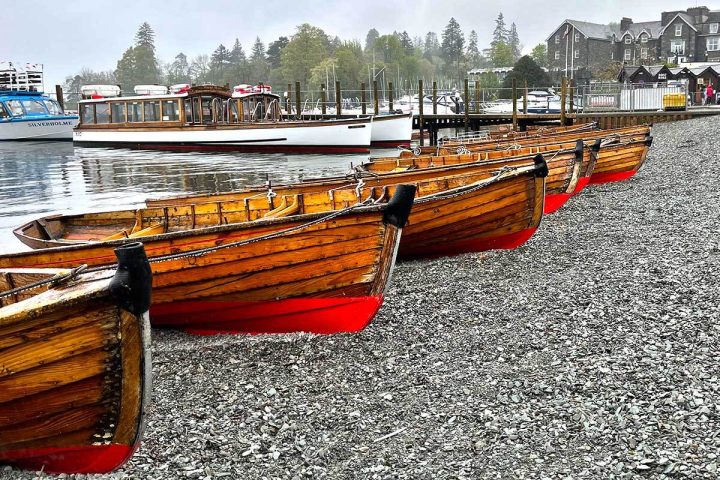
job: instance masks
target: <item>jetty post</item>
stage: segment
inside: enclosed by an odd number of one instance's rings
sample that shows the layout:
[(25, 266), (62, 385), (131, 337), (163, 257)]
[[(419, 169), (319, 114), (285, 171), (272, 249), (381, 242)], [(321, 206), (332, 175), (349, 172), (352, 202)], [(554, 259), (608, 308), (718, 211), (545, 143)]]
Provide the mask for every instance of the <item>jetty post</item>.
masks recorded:
[(517, 84), (515, 77), (512, 80), (512, 107), (513, 105), (512, 121), (513, 131), (517, 131), (518, 127), (518, 116), (517, 93), (517, 87), (516, 82)]
[(361, 84), (361, 112), (364, 116), (367, 112), (366, 99), (366, 85), (363, 81)]
[(323, 116), (326, 115), (327, 107), (327, 87), (325, 84), (321, 84), (321, 92), (320, 90), (321, 98), (321, 112)]
[(301, 94), (300, 82), (296, 82), (295, 85), (296, 92), (295, 93), (296, 109), (298, 118), (302, 118)]
[(373, 80), (373, 87), (374, 109), (374, 114), (377, 115), (379, 114), (379, 107), (378, 88), (378, 84), (377, 80)]
[(561, 126), (566, 126), (566, 108), (567, 86), (567, 78), (563, 76), (561, 85), (560, 112), (560, 122)]
[(418, 107), (419, 109), (418, 123), (419, 127), (420, 142), (420, 146), (424, 146), (424, 127), (423, 123), (424, 119), (423, 103), (423, 80), (419, 79), (418, 95), (419, 103)]
[(64, 99), (63, 90), (61, 85), (55, 85), (56, 97), (56, 99), (62, 109), (64, 110), (65, 106), (64, 105)]
[[(437, 82), (433, 80), (432, 87), (432, 99), (433, 111), (433, 115), (437, 115)], [(423, 99), (421, 98), (420, 97), (420, 101), (421, 105), (423, 103)]]
[(527, 80), (525, 80), (524, 84), (524, 88), (523, 109), (523, 114), (527, 115), (528, 113), (528, 87)]
[(342, 97), (340, 83), (341, 82), (337, 81), (335, 83), (335, 94), (336, 112), (336, 116), (339, 117), (342, 113), (341, 108), (342, 110)]
[(389, 113), (393, 113), (394, 109), (393, 87), (393, 83), (389, 81), (388, 88), (388, 93), (389, 109)]
[(480, 82), (479, 80), (475, 80), (475, 90), (474, 94), (475, 102), (475, 113), (479, 114), (480, 112)]
[(469, 132), (469, 106), (470, 102), (469, 87), (469, 80), (466, 78), (464, 81), (464, 126), (465, 132)]

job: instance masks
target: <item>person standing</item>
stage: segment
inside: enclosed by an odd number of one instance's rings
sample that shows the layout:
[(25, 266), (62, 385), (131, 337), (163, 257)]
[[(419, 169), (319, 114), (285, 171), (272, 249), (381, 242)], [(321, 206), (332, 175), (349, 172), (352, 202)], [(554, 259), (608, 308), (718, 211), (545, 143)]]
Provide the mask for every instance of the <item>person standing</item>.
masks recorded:
[(714, 104), (714, 98), (715, 92), (712, 83), (708, 83), (708, 85), (706, 91), (706, 104)]

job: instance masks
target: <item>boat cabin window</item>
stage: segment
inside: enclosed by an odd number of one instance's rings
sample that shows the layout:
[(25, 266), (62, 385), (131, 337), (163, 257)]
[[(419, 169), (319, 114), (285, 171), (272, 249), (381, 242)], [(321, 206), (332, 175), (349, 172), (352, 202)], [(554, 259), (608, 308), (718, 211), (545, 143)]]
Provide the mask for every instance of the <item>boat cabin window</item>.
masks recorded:
[(194, 121), (193, 110), (193, 99), (185, 99), (183, 103), (184, 103), (185, 117), (185, 122), (188, 123), (193, 123)]
[(50, 99), (45, 99), (47, 100), (43, 100), (43, 102), (48, 111), (51, 115), (63, 115), (64, 113), (63, 109), (62, 108), (57, 101)]
[(215, 97), (202, 97), (202, 123), (207, 124), (218, 123), (216, 122), (221, 121), (220, 117), (222, 112), (222, 99)]
[(229, 114), (228, 118), (228, 122), (233, 123), (238, 123), (240, 120), (240, 113), (238, 110), (238, 102), (234, 98), (228, 101)]
[(10, 111), (12, 116), (23, 116), (24, 112), (23, 108), (21, 104), (18, 100), (11, 100), (7, 101), (7, 107), (8, 107)]
[(142, 122), (142, 102), (129, 102), (127, 105), (127, 122)]
[(21, 101), (24, 107), (27, 114), (35, 114), (46, 115), (47, 112), (42, 102), (37, 100), (30, 99), (26, 99)]
[(112, 123), (126, 123), (126, 112), (125, 108), (126, 104), (123, 102), (115, 102), (111, 104), (112, 116)]
[(161, 120), (160, 113), (160, 101), (144, 101), (144, 122), (150, 122), (159, 121)]
[(96, 115), (96, 123), (100, 124), (105, 123), (110, 123), (110, 106), (106, 103), (95, 103)]
[(81, 118), (80, 119), (81, 123), (86, 124), (95, 124), (94, 111), (94, 104), (81, 104), (80, 114)]
[(0, 103), (0, 119), (5, 119), (9, 117), (10, 115), (6, 109), (4, 104), (1, 101)]
[(179, 111), (178, 102), (174, 100), (167, 100), (162, 102), (162, 121), (179, 121)]

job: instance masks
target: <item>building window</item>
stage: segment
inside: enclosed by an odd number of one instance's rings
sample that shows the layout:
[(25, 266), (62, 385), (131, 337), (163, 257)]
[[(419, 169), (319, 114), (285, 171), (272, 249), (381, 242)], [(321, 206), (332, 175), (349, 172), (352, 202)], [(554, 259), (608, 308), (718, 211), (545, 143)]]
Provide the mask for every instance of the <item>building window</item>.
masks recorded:
[(711, 23), (709, 27), (709, 33), (714, 34), (718, 33), (718, 29), (719, 25), (718, 23)]
[(555, 44), (560, 44), (560, 34), (556, 34), (555, 37)]
[(625, 38), (625, 42), (623, 43), (627, 44), (631, 44), (632, 42), (632, 40), (630, 36), (628, 34)]
[(675, 25), (675, 36), (677, 37), (682, 36), (682, 24), (679, 24)]
[(641, 59), (647, 59), (648, 57), (648, 49), (646, 48), (641, 48)]
[(580, 50), (575, 50), (574, 52), (574, 56), (575, 58), (579, 58), (580, 56)]
[(632, 59), (632, 50), (630, 49), (625, 49), (624, 56), (624, 60), (626, 60), (627, 61)]
[(614, 52), (611, 52), (611, 56), (610, 59), (613, 60), (614, 60)]
[(646, 34), (642, 34), (640, 37), (641, 44), (642, 43), (648, 43), (648, 35)]
[(720, 50), (720, 37), (708, 37), (706, 43), (707, 47), (707, 51), (716, 51)]
[(574, 40), (575, 42), (579, 42), (580, 40), (580, 33), (576, 32), (574, 36)]
[(560, 58), (560, 51), (556, 51), (554, 56), (555, 60), (559, 60)]
[(671, 40), (671, 53), (679, 54), (680, 55), (684, 55), (685, 44), (685, 40)]

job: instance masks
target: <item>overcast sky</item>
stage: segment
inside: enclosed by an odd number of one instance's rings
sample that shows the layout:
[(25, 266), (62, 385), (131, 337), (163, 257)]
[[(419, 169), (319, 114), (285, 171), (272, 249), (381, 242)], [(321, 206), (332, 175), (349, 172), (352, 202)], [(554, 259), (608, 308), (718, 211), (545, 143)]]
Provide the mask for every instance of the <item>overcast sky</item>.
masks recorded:
[[(402, 0), (330, 1), (311, 0), (283, 1), (179, 0), (160, 2), (132, 0), (119, 1), (101, 0), (2, 0), (2, 27), (0, 31), (0, 59), (45, 64), (47, 90), (84, 67), (96, 70), (112, 70), (124, 51), (130, 46), (139, 25), (146, 20), (155, 31), (157, 55), (163, 61), (171, 61), (177, 53), (183, 52), (190, 58), (200, 54), (209, 54), (221, 43), (230, 49), (236, 36), (248, 53), (257, 35), (266, 45), (281, 36), (292, 36), (297, 25), (307, 22), (345, 40), (357, 39), (364, 43), (366, 32), (373, 27), (383, 34), (406, 30), (412, 38), (434, 31), (439, 35), (452, 16), (457, 20), (466, 35), (473, 29), (477, 31), (481, 49), (489, 44), (496, 16), (502, 11), (508, 24), (515, 22), (525, 51), (544, 41), (565, 18), (605, 23), (627, 16), (636, 21), (659, 20), (661, 11), (687, 8), (698, 5), (698, 1), (644, 0), (635, 1), (619, 0), (598, 1), (588, 0), (541, 1), (533, 0), (478, 0), (470, 1)], [(712, 9), (720, 8), (716, 4), (701, 2)]]

